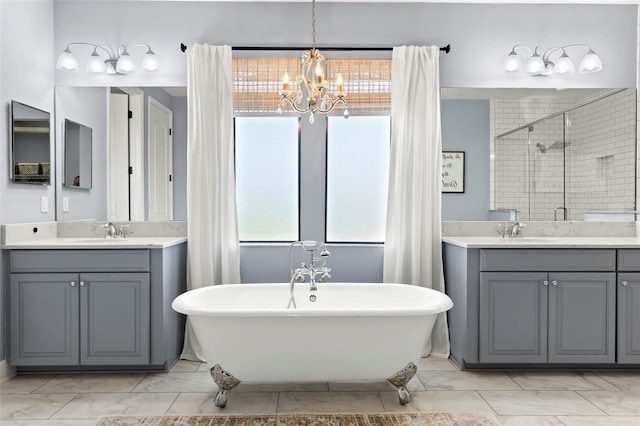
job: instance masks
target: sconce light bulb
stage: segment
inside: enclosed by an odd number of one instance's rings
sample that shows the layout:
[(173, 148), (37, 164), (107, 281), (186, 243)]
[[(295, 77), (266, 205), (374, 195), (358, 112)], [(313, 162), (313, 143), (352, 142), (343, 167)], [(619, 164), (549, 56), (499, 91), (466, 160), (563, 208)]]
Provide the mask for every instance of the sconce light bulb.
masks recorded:
[(146, 71), (157, 71), (159, 68), (159, 62), (153, 51), (150, 48), (144, 56), (142, 62), (142, 69)]
[(521, 71), (522, 67), (522, 62), (515, 50), (512, 50), (508, 56), (505, 60), (503, 64), (503, 71), (509, 73), (515, 73)]
[(135, 65), (133, 60), (129, 54), (126, 50), (126, 48), (124, 48), (123, 52), (118, 60), (116, 65), (116, 69), (117, 73), (124, 74), (135, 72)]
[(554, 68), (554, 72), (561, 75), (567, 74), (571, 74), (575, 71), (573, 63), (566, 53), (563, 53), (560, 57), (555, 64)]
[(64, 51), (59, 57), (56, 64), (56, 68), (61, 70), (78, 71), (79, 69), (79, 65), (75, 55), (69, 50), (68, 46)]
[(528, 74), (533, 75), (541, 74), (545, 72), (545, 66), (544, 62), (540, 56), (537, 46), (534, 53), (531, 57), (527, 62), (525, 66), (525, 70)]
[(579, 66), (579, 73), (593, 73), (598, 72), (602, 70), (602, 62), (598, 55), (590, 48), (589, 52), (585, 56), (582, 60)]
[(95, 49), (94, 48), (94, 52), (90, 56), (86, 64), (86, 71), (96, 73), (102, 73), (106, 72), (106, 66), (104, 62)]

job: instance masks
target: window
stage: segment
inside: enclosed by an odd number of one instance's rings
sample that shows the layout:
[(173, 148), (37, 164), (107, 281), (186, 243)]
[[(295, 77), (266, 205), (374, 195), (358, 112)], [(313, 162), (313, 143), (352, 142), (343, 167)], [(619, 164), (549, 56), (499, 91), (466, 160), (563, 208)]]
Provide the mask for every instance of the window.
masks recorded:
[(240, 241), (295, 241), (299, 239), (299, 177), (299, 130), (297, 117), (236, 117), (235, 124), (236, 191), (238, 218), (238, 228)]
[[(357, 242), (378, 243), (384, 241), (389, 153), (391, 81), (391, 60), (387, 58), (328, 58), (327, 63), (329, 91), (333, 93), (337, 74), (342, 74), (351, 118), (346, 120), (340, 116), (328, 118), (327, 134), (319, 120), (313, 125), (307, 125), (308, 114), (303, 115), (304, 125), (284, 107), (284, 117), (273, 116), (278, 104), (278, 93), (282, 87), (282, 77), (285, 71), (292, 77), (299, 72), (300, 57), (290, 58), (233, 58), (234, 87), (234, 110), (236, 114), (236, 167), (238, 220), (240, 240), (244, 242), (283, 242), (307, 239), (335, 242)], [(297, 91), (297, 81), (293, 77), (288, 88)], [(300, 194), (303, 194), (304, 209), (300, 209)]]
[(326, 242), (384, 242), (386, 218), (390, 139), (390, 116), (355, 116), (345, 120), (340, 117), (328, 117), (327, 151)]

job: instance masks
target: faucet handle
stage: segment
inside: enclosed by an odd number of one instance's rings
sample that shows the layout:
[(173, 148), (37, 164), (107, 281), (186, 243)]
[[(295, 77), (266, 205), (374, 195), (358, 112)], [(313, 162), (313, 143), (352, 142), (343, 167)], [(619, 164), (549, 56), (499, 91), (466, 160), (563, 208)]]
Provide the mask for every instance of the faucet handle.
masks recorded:
[(116, 237), (126, 238), (125, 228), (130, 228), (130, 225), (128, 224), (119, 224), (117, 228)]
[(519, 235), (524, 227), (527, 225), (520, 222), (517, 222), (513, 224), (513, 225), (511, 233), (513, 237), (515, 237)]

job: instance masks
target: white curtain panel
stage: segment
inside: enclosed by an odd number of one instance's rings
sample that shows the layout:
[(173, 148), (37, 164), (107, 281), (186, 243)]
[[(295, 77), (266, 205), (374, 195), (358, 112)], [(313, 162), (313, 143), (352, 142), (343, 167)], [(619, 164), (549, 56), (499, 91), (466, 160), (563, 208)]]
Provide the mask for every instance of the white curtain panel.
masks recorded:
[[(441, 139), (439, 71), (439, 48), (435, 46), (403, 46), (393, 48), (392, 65), (391, 143), (389, 186), (386, 231), (384, 251), (383, 281), (423, 286), (444, 292), (441, 241)], [(429, 354), (448, 357), (450, 348), (445, 314), (439, 314), (424, 352), (424, 356)]]
[[(232, 96), (232, 55), (230, 46), (213, 46), (196, 44), (188, 49), (188, 132), (187, 155), (187, 208), (188, 230), (188, 267), (187, 286), (188, 290), (219, 284), (240, 283), (240, 259), (235, 192), (233, 115)], [(182, 359), (205, 361), (192, 328), (187, 321)]]

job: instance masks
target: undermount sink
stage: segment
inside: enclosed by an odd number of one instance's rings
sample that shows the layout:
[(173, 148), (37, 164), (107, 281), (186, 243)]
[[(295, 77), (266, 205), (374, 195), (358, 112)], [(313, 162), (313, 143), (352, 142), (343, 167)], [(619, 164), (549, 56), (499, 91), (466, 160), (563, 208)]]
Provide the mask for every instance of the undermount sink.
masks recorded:
[(540, 243), (549, 242), (555, 242), (559, 241), (557, 239), (542, 237), (516, 237), (514, 238), (499, 238), (499, 241), (507, 243), (515, 243), (538, 242), (542, 242)]
[(84, 243), (88, 244), (105, 243), (110, 243), (108, 244), (125, 242), (128, 240), (127, 239), (118, 238), (120, 239), (105, 238), (82, 238), (80, 239), (74, 240), (73, 243)]

